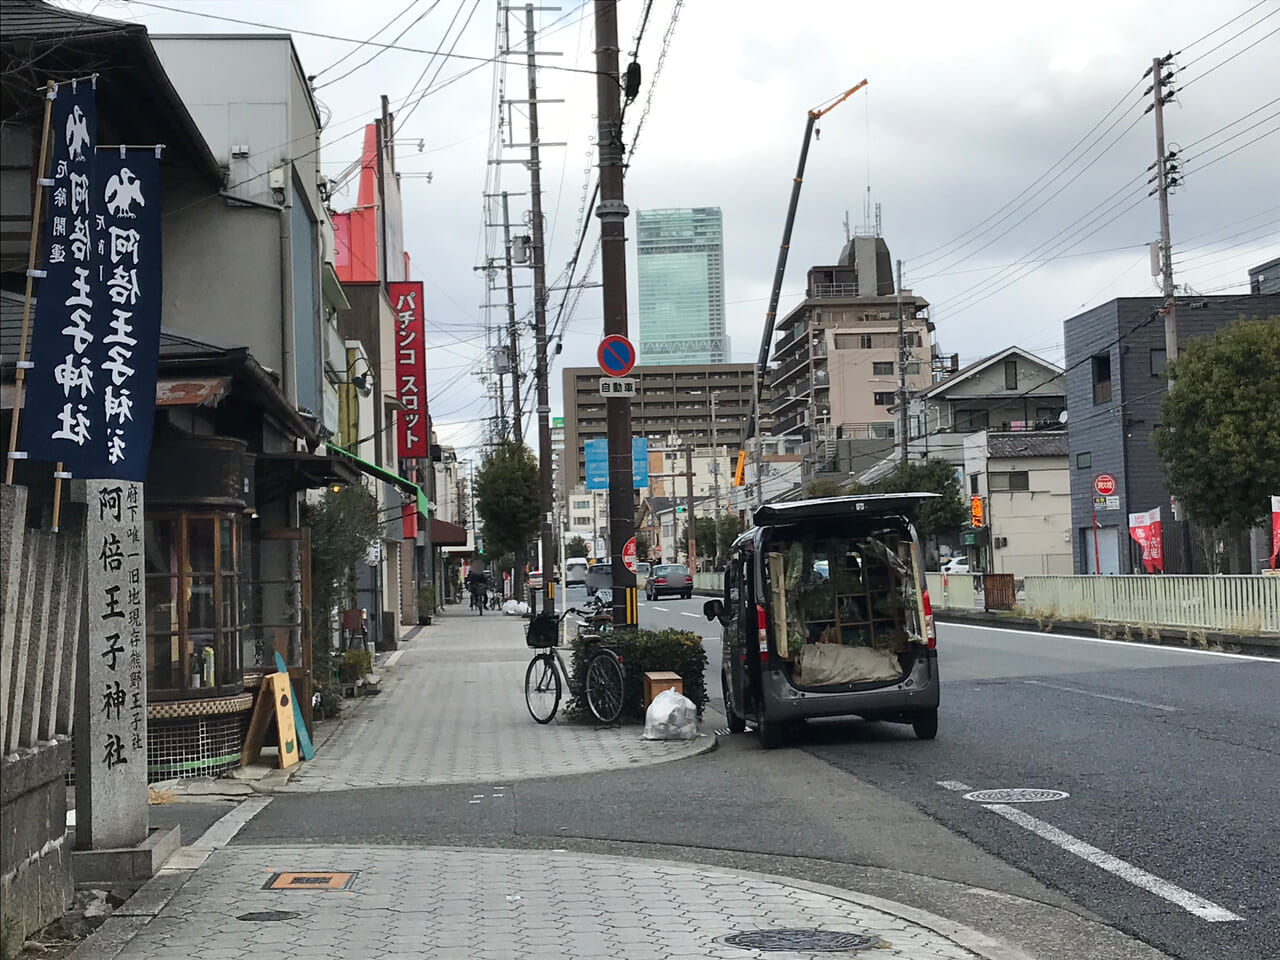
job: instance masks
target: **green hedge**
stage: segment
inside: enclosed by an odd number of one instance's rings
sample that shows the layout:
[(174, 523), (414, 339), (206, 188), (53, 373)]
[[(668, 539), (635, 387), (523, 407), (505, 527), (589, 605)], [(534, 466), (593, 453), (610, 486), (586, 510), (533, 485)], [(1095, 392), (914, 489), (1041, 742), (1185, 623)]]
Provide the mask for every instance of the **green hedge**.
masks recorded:
[[(650, 671), (670, 671), (679, 674), (683, 680), (683, 692), (695, 705), (700, 718), (708, 698), (705, 681), (707, 656), (700, 637), (688, 631), (669, 629), (659, 631), (622, 629), (606, 634), (603, 642), (622, 658), (624, 670), (624, 702), (621, 718), (622, 722), (644, 722), (643, 674)], [(566, 707), (568, 717), (584, 722), (594, 720), (583, 698), (572, 698)], [(572, 643), (574, 668), (577, 674), (575, 685), (581, 688), (582, 672), (585, 668), (582, 638), (575, 638)]]

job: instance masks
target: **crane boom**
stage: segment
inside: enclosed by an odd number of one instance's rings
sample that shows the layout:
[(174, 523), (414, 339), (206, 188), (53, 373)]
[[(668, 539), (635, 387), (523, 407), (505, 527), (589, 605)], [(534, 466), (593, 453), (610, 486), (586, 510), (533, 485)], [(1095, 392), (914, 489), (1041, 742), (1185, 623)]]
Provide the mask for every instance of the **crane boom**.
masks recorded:
[(800, 154), (792, 188), (765, 321), (757, 365), (753, 407), (743, 437), (743, 445), (739, 452), (739, 468), (736, 472), (735, 483), (739, 482), (745, 460), (746, 442), (754, 436), (759, 424), (762, 394), (778, 305), (790, 247), (790, 242), (811, 140), (816, 121), (868, 84), (868, 80), (864, 79), (823, 107), (810, 110), (807, 116)]

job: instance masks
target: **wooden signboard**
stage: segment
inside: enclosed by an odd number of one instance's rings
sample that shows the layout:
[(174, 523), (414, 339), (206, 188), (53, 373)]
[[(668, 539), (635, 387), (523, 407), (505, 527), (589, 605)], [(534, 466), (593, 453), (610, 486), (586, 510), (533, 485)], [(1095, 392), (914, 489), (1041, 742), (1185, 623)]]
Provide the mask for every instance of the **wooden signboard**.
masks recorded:
[(282, 770), (300, 761), (294, 715), (293, 697), (288, 674), (277, 672), (264, 677), (242, 753), (242, 766), (248, 766), (258, 761), (268, 725), (274, 715), (279, 746), (279, 765)]

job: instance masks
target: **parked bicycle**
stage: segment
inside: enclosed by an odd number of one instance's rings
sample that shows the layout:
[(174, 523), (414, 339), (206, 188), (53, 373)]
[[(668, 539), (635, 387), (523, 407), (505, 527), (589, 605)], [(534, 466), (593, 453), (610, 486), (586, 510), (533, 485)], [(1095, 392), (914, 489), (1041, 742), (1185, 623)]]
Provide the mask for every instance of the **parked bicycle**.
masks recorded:
[(585, 634), (583, 682), (581, 688), (577, 686), (558, 649), (560, 624), (568, 614), (582, 615), (586, 612), (568, 607), (560, 616), (541, 613), (532, 618), (526, 630), (526, 643), (536, 651), (526, 670), (525, 685), (526, 704), (533, 719), (540, 724), (547, 724), (556, 716), (564, 685), (576, 696), (584, 696), (591, 712), (601, 723), (610, 724), (616, 721), (622, 710), (624, 681), (623, 662), (616, 652), (604, 644), (599, 633)]

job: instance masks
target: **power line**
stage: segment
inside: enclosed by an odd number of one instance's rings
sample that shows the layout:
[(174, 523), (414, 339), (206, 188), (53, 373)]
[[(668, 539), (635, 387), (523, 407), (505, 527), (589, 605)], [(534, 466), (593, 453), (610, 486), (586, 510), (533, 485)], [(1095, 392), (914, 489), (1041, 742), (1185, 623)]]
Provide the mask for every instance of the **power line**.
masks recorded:
[(1259, 120), (1234, 134), (1206, 147), (1198, 153), (1182, 158), (1184, 162), (1190, 162), (1211, 152), (1230, 142), (1275, 119), (1280, 116), (1280, 110)]
[(398, 12), (388, 21), (365, 40), (322, 69), (311, 75), (313, 80), (335, 68), (356, 53), (389, 27), (412, 8), (419, 0), (410, 0), (410, 2)]
[[(404, 115), (396, 117), (398, 123), (406, 124), (438, 77), (448, 57), (455, 49), (479, 5), (479, 0), (476, 0), (466, 20), (451, 44), (447, 53), (441, 59), (435, 74), (423, 89), (422, 93)], [(433, 54), (419, 75), (410, 91), (401, 103), (398, 113), (403, 113), (408, 102), (437, 58)], [(465, 0), (461, 1), (444, 33), (444, 39), (448, 36), (465, 6)]]
[[(1042, 180), (1050, 174), (1062, 164), (1104, 124), (1113, 113), (1125, 104), (1142, 83), (1141, 77), (1119, 99), (1088, 132), (1060, 157), (1013, 198), (981, 221), (951, 240), (920, 254), (908, 261), (913, 263), (913, 269), (918, 269), (947, 255), (932, 258), (932, 254), (958, 243), (962, 246), (969, 241), (965, 238), (997, 217), (1007, 209), (1015, 205)], [(1121, 116), (1128, 112), (1127, 108)]]
[(1182, 82), (1178, 92), (1185, 91), (1188, 87), (1214, 72), (1218, 69), (1255, 47), (1259, 44), (1280, 32), (1278, 27), (1234, 54), (1189, 80)]
[(1202, 36), (1183, 46), (1179, 53), (1188, 50), (1229, 26), (1238, 20), (1246, 16), (1259, 7), (1264, 6), (1267, 0), (1260, 0), (1241, 13), (1221, 24)]
[(1180, 150), (1184, 151), (1198, 145), (1263, 110), (1279, 102), (1280, 98), (1276, 98), (1235, 119), (1213, 131), (1181, 147)]
[(1234, 149), (1199, 166), (1197, 172), (1201, 172), (1216, 163), (1227, 158), (1252, 145), (1280, 131), (1280, 125), (1239, 146)]
[[(389, 48), (384, 46), (359, 64), (336, 77), (322, 84), (314, 85), (312, 89), (319, 89), (340, 81), (350, 76), (369, 64), (386, 52)], [(435, 9), (438, 4), (439, 0), (435, 2), (399, 32), (391, 42), (396, 43), (411, 29)]]
[(1277, 14), (1279, 10), (1267, 14), (1237, 33), (1206, 51), (1184, 65), (1180, 66), (1178, 72), (1187, 69), (1246, 33)]
[[(370, 40), (360, 41), (346, 37), (298, 28), (228, 17), (204, 12), (173, 7), (144, 0), (129, 0), (134, 4), (175, 13), (233, 23), (317, 38), (382, 47), (409, 53), (442, 55), (452, 59), (477, 61), (483, 64), (501, 61), (506, 62), (504, 57), (482, 57), (378, 42)], [(585, 68), (546, 65), (541, 69), (596, 75), (597, 71)]]

